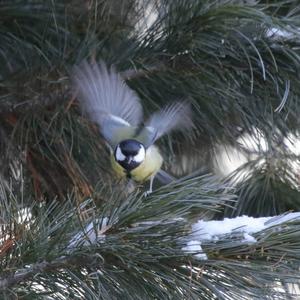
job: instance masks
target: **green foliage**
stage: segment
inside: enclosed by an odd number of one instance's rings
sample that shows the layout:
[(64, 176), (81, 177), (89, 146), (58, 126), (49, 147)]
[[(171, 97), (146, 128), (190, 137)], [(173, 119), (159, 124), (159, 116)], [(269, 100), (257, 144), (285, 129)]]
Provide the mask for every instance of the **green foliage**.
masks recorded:
[[(200, 260), (184, 251), (193, 222), (240, 215), (269, 216), (299, 209), (299, 151), (288, 146), (288, 139), (299, 137), (300, 94), (299, 23), (300, 18), (299, 1), (271, 1), (107, 0), (90, 1), (80, 0), (60, 1), (15, 0), (0, 2), (0, 156), (0, 219), (1, 299), (124, 299), (287, 299), (292, 284), (299, 286), (299, 221), (257, 232), (257, 243), (248, 246), (238, 233), (220, 240), (201, 244), (209, 260)], [(166, 161), (163, 168), (180, 178), (166, 187), (156, 183), (155, 192), (146, 198), (142, 194), (147, 186), (137, 186), (132, 192), (127, 182), (117, 182), (110, 168), (108, 152), (97, 128), (80, 114), (74, 93), (70, 89), (68, 73), (72, 65), (86, 58), (91, 61), (103, 60), (109, 65), (114, 64), (141, 99), (146, 116), (171, 101), (188, 100), (192, 103), (195, 128), (190, 136), (175, 132), (158, 142)], [(216, 166), (219, 144), (230, 154), (232, 148), (240, 152), (248, 159), (230, 174)], [(90, 223), (94, 222), (98, 239), (95, 244), (86, 240), (70, 249), (70, 241)], [(108, 220), (108, 224), (98, 224), (100, 220)]]
[[(299, 222), (282, 228), (278, 226), (256, 235), (258, 242), (254, 245), (248, 245), (242, 242), (243, 236), (225, 237), (217, 242), (202, 245), (210, 259), (199, 260), (183, 251), (189, 231), (189, 214), (191, 210), (198, 212), (198, 216), (207, 217), (207, 211), (214, 210), (233, 196), (219, 186), (214, 190), (215, 179), (207, 177), (196, 177), (160, 188), (149, 199), (138, 193), (125, 196), (114, 191), (103, 190), (98, 193), (104, 197), (111, 197), (110, 201), (97, 208), (90, 199), (75, 208), (72, 199), (68, 199), (62, 204), (57, 202), (50, 205), (41, 205), (37, 203), (27, 209), (27, 213), (20, 216), (20, 204), (18, 199), (9, 198), (9, 193), (3, 192), (1, 205), (6, 208), (1, 217), (6, 228), (11, 234), (5, 237), (2, 245), (6, 245), (5, 254), (1, 261), (1, 275), (7, 274), (8, 281), (0, 280), (0, 287), (6, 289), (1, 293), (4, 299), (16, 295), (27, 298), (42, 299), (48, 295), (49, 299), (81, 298), (96, 299), (126, 298), (130, 299), (151, 298), (200, 298), (241, 299), (241, 290), (245, 298), (264, 294), (284, 299), (284, 293), (275, 289), (285, 282), (298, 278), (299, 242)], [(88, 230), (81, 240), (78, 236), (90, 221), (94, 222), (94, 227), (91, 231), (98, 237), (96, 244)], [(292, 246), (282, 248), (282, 242)], [(178, 190), (174, 197), (169, 197), (173, 194), (174, 189)], [(11, 246), (10, 241), (14, 242), (16, 247)]]

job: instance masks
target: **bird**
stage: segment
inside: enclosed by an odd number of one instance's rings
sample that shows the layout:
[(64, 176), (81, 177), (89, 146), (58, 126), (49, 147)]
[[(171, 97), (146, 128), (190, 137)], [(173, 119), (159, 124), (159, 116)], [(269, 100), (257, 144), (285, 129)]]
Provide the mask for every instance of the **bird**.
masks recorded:
[(77, 98), (82, 111), (90, 120), (98, 125), (100, 132), (105, 140), (110, 150), (110, 159), (112, 168), (118, 178), (127, 178), (137, 183), (143, 183), (150, 180), (149, 190), (145, 194), (151, 194), (153, 187), (153, 180), (156, 175), (167, 178), (168, 174), (161, 169), (163, 162), (163, 157), (158, 147), (155, 142), (166, 134), (175, 129), (179, 129), (185, 131), (193, 127), (190, 105), (187, 101), (173, 102), (162, 109), (152, 114), (146, 122), (143, 121), (143, 110), (140, 98), (135, 91), (128, 86), (125, 80), (116, 70), (114, 66), (108, 67), (103, 61), (90, 63), (84, 60), (80, 64), (73, 66), (71, 76), (72, 86)]

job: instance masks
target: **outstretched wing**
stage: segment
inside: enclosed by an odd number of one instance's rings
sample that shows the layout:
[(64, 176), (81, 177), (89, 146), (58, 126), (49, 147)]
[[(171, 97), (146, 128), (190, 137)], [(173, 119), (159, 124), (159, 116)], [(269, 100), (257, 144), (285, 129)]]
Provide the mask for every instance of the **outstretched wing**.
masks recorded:
[(191, 115), (190, 105), (185, 102), (177, 102), (169, 105), (160, 111), (153, 114), (147, 122), (145, 126), (137, 137), (147, 148), (154, 143), (158, 139), (165, 134), (169, 132), (174, 129), (184, 130), (191, 129), (193, 126)]
[(112, 68), (108, 69), (104, 63), (96, 64), (89, 64), (86, 60), (79, 65), (73, 68), (72, 79), (74, 91), (78, 93), (78, 97), (82, 110), (88, 115), (91, 120), (99, 125), (102, 134), (113, 149), (119, 141), (123, 139), (132, 137), (143, 116), (142, 107), (139, 99), (135, 92), (129, 88), (119, 74)]

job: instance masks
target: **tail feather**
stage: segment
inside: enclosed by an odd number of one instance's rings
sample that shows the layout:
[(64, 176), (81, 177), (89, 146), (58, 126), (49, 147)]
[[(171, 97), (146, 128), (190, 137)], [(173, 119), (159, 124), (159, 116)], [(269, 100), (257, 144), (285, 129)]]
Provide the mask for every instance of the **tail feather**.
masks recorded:
[(176, 180), (177, 179), (165, 171), (163, 170), (158, 170), (160, 171), (156, 174), (155, 178), (159, 180), (161, 183), (165, 185), (170, 183)]

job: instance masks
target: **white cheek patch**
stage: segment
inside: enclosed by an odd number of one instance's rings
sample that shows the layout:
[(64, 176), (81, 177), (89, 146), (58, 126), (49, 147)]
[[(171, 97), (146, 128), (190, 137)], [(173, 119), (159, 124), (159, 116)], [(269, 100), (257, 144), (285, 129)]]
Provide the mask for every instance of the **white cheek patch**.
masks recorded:
[(133, 159), (135, 162), (140, 163), (145, 159), (145, 151), (144, 147), (141, 147), (137, 155), (134, 156)]
[(115, 157), (116, 155), (116, 160), (119, 161), (123, 161), (127, 158), (126, 157), (122, 152), (119, 146), (118, 146), (116, 150), (116, 154)]

